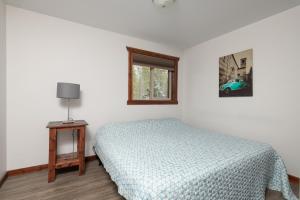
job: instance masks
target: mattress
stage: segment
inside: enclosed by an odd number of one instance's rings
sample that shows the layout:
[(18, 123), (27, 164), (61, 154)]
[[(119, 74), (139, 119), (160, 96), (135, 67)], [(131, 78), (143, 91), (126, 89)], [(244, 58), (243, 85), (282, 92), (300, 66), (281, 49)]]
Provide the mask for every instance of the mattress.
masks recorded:
[(104, 126), (97, 131), (95, 149), (105, 168), (118, 187), (118, 192), (128, 200), (197, 200), (201, 199), (210, 200), (220, 199), (224, 200), (235, 199), (254, 200), (265, 199), (266, 188), (282, 192), (285, 199), (292, 200), (297, 199), (291, 190), (283, 161), (270, 145), (192, 127), (176, 119), (161, 119), (159, 120), (149, 120), (121, 123), (112, 123)]

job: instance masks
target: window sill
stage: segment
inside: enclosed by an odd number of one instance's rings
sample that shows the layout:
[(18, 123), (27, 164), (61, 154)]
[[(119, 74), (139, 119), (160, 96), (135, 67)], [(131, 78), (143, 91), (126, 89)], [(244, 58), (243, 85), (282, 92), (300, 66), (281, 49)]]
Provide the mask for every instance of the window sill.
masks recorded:
[(178, 101), (176, 100), (128, 100), (127, 103), (127, 105), (159, 105), (174, 104), (178, 104)]

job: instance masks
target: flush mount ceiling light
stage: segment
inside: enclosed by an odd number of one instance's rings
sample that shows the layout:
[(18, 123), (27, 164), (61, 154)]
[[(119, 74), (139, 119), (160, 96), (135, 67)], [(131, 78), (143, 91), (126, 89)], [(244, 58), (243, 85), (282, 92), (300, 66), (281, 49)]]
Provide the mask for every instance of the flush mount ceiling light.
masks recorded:
[(169, 6), (175, 3), (176, 0), (152, 0), (153, 3), (157, 6), (164, 8)]

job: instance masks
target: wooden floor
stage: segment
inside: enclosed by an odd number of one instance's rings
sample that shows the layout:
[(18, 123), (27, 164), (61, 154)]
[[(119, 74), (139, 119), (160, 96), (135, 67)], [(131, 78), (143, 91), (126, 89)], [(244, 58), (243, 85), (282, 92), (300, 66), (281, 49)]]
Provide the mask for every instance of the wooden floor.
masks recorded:
[[(85, 176), (77, 176), (78, 171), (65, 172), (58, 175), (55, 182), (47, 184), (47, 169), (39, 172), (13, 177), (9, 177), (0, 190), (0, 199), (3, 200), (71, 200), (124, 200), (117, 192), (117, 187), (111, 180), (109, 176), (104, 169), (105, 168), (99, 166), (97, 161), (87, 162), (87, 168)], [(268, 192), (266, 200), (281, 200), (280, 193), (272, 192)], [(299, 194), (299, 185), (293, 187)]]

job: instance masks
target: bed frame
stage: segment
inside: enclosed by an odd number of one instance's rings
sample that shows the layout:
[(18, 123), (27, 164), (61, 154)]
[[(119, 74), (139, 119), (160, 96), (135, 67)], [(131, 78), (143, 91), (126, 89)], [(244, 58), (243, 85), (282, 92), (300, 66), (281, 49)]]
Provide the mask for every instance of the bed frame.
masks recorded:
[(103, 164), (97, 153), (96, 154), (95, 146), (92, 147), (94, 148), (92, 148), (94, 152), (99, 163), (99, 166), (103, 166)]

